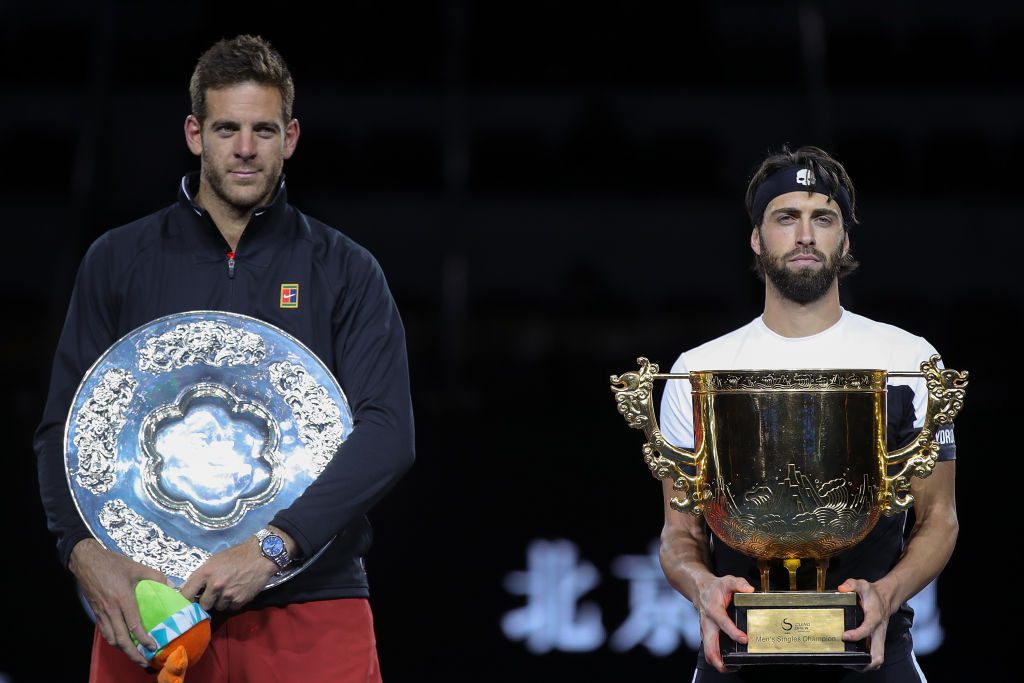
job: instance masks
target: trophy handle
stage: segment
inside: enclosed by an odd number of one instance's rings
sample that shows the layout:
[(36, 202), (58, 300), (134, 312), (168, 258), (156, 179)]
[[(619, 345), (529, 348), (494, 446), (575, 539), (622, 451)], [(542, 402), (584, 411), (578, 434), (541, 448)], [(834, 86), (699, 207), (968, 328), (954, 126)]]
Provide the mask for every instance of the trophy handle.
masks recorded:
[[(653, 406), (653, 383), (656, 378), (688, 378), (689, 374), (658, 375), (659, 365), (651, 363), (646, 357), (639, 357), (639, 371), (610, 377), (618, 411), (630, 427), (643, 430), (648, 440), (643, 446), (644, 460), (656, 480), (671, 479), (675, 490), (680, 492), (680, 496), (671, 498), (670, 504), (673, 509), (699, 516), (704, 512), (702, 502), (707, 496), (702, 475), (705, 461), (703, 447), (695, 453), (669, 443), (663, 438)], [(695, 474), (687, 474), (680, 465), (694, 468)]]
[(904, 511), (913, 505), (914, 499), (909, 493), (911, 478), (915, 476), (922, 478), (930, 476), (935, 465), (940, 445), (935, 439), (936, 430), (951, 423), (962, 407), (966, 387), (968, 383), (968, 372), (940, 368), (941, 358), (937, 354), (920, 364), (920, 372), (891, 372), (888, 376), (906, 376), (925, 377), (928, 393), (928, 400), (926, 416), (921, 429), (916, 438), (908, 445), (886, 454), (886, 465), (904, 465), (894, 476), (883, 475), (884, 485), (881, 495), (881, 512), (888, 516)]

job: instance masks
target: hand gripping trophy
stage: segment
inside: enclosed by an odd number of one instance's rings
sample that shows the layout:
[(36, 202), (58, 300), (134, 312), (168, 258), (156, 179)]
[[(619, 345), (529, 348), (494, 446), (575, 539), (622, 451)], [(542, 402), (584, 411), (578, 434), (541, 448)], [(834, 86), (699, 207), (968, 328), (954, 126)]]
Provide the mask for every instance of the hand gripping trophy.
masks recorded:
[[(669, 479), (678, 495), (669, 502), (677, 512), (702, 517), (715, 536), (734, 549), (756, 560), (760, 576), (759, 592), (734, 594), (731, 617), (749, 639), (744, 645), (723, 639), (723, 659), (727, 665), (770, 663), (866, 664), (870, 659), (865, 642), (843, 642), (841, 635), (861, 621), (856, 593), (826, 591), (824, 578), (831, 558), (861, 542), (880, 519), (911, 508), (915, 499), (909, 494), (911, 478), (931, 475), (939, 449), (935, 430), (951, 423), (963, 405), (968, 373), (944, 368), (935, 354), (916, 371), (898, 372), (864, 369), (698, 371), (686, 373), (659, 373), (659, 366), (639, 357), (639, 370), (610, 377), (617, 408), (629, 426), (645, 431), (644, 459), (656, 479)], [(916, 438), (892, 452), (886, 449), (886, 382), (893, 377), (923, 377), (928, 391), (927, 414)], [(689, 380), (692, 388), (694, 446), (693, 451), (665, 442), (652, 405), (654, 380)], [(797, 583), (797, 570), (804, 561), (814, 562), (816, 580), (812, 590)], [(773, 590), (769, 577), (772, 565), (781, 562), (790, 577), (785, 590)]]

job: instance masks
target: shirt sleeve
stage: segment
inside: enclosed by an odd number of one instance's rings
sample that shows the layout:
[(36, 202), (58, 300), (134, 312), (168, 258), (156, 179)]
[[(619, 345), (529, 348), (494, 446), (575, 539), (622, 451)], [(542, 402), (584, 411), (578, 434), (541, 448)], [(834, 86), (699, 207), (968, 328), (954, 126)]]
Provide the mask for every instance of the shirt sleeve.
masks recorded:
[[(669, 444), (689, 450), (694, 448), (694, 438), (691, 383), (684, 379), (670, 379), (665, 381), (665, 385), (662, 397), (659, 421), (659, 426), (663, 436)], [(671, 369), (671, 373), (689, 373), (686, 363), (685, 354), (679, 357)]]
[[(956, 449), (954, 431), (954, 427), (951, 423), (937, 428), (934, 437), (939, 446), (938, 461), (956, 460)], [(915, 419), (914, 426), (919, 429), (924, 423), (927, 412), (929, 396), (925, 379), (917, 379), (914, 385), (914, 405)], [(939, 352), (930, 343), (922, 339), (919, 353), (921, 361), (927, 360)], [(939, 368), (945, 367), (940, 361)]]
[(337, 533), (375, 504), (412, 465), (414, 458), (414, 430), (404, 329), (396, 306), (379, 265), (368, 253), (358, 252), (349, 257), (345, 267), (351, 281), (334, 311), (334, 366), (353, 413), (353, 430), (324, 471), (289, 507), (278, 512), (271, 523), (290, 534), (306, 558), (322, 547)]
[(95, 361), (115, 340), (116, 301), (112, 295), (110, 261), (105, 237), (101, 237), (88, 250), (79, 268), (64, 324), (55, 352), (47, 398), (41, 421), (34, 435), (34, 450), (36, 454), (40, 493), (49, 530), (57, 536), (57, 548), (60, 561), (66, 567), (72, 550), (79, 541), (92, 536), (77, 510), (70, 491), (64, 459), (64, 430), (72, 400), (85, 374)]

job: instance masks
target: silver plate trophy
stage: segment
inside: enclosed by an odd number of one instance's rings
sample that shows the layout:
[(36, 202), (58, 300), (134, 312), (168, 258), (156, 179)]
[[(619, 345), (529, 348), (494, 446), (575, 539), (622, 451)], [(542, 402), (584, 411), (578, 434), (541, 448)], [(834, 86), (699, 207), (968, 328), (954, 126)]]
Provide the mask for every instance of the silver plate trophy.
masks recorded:
[[(298, 340), (274, 326), (250, 317), (218, 311), (194, 311), (165, 316), (134, 330), (110, 347), (87, 372), (74, 397), (66, 424), (64, 444), (66, 474), (75, 504), (90, 531), (105, 547), (162, 572), (179, 585), (212, 554), (247, 540), (292, 502), (321, 474), (353, 429), (352, 413), (340, 386), (322, 362)], [(300, 572), (323, 552), (323, 547), (313, 557), (272, 577), (266, 587), (277, 585)]]

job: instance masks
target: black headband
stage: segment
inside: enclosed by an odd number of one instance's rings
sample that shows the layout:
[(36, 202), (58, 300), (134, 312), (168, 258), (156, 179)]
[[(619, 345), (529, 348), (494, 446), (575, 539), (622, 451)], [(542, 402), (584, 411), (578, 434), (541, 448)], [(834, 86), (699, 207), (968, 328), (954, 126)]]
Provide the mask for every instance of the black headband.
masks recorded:
[(777, 171), (763, 181), (758, 187), (755, 193), (752, 208), (752, 219), (756, 225), (762, 224), (764, 211), (771, 200), (786, 193), (798, 191), (812, 191), (828, 196), (838, 204), (841, 210), (845, 227), (849, 229), (853, 224), (853, 209), (848, 191), (842, 185), (835, 191), (823, 178), (817, 178), (811, 169), (799, 166), (790, 166)]

